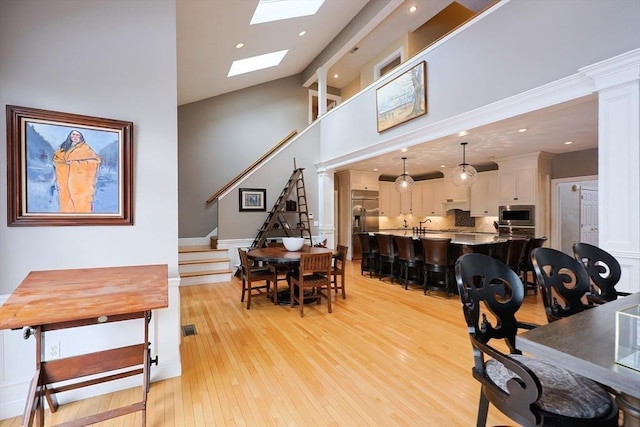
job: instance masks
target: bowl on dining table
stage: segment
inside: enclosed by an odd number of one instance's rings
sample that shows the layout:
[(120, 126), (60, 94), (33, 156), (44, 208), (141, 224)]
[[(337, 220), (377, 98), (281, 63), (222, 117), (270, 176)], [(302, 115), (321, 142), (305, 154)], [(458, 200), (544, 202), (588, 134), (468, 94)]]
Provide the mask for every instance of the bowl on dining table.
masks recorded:
[(299, 237), (284, 237), (283, 236), (282, 241), (285, 247), (288, 251), (299, 251), (302, 247), (304, 244), (305, 238)]

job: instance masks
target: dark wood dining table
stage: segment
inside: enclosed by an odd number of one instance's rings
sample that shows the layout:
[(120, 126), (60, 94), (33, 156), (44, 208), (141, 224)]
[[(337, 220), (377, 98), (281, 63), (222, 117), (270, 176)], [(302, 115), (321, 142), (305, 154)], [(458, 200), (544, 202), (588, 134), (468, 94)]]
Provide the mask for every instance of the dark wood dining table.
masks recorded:
[(278, 245), (272, 245), (267, 247), (250, 249), (247, 253), (248, 258), (252, 260), (280, 264), (299, 264), (301, 254), (306, 253), (321, 253), (330, 252), (335, 253), (332, 249), (321, 247), (314, 247), (305, 245), (298, 251), (288, 251), (284, 246)]
[(559, 366), (589, 378), (617, 392), (616, 401), (624, 416), (624, 426), (640, 427), (640, 371), (615, 363), (616, 327), (616, 311), (640, 304), (640, 292), (616, 300), (520, 334), (517, 338), (517, 348), (532, 355), (549, 361)]
[[(302, 254), (313, 253), (313, 254), (330, 252), (335, 256), (337, 252), (329, 248), (311, 246), (305, 245), (298, 251), (289, 251), (282, 245), (275, 244), (267, 247), (250, 249), (247, 253), (248, 258), (252, 260), (266, 263), (286, 266), (287, 274), (296, 274), (300, 260)], [(273, 298), (274, 304), (281, 303), (290, 303), (290, 292), (289, 285), (285, 291), (278, 291), (276, 282)]]

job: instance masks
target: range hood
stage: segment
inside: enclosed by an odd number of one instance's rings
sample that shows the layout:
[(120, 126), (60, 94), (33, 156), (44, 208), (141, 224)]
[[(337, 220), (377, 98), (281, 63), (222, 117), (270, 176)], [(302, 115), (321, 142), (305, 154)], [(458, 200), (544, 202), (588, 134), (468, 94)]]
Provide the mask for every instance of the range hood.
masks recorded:
[(445, 211), (446, 212), (457, 209), (464, 211), (470, 211), (470, 204), (468, 199), (444, 199), (443, 203)]

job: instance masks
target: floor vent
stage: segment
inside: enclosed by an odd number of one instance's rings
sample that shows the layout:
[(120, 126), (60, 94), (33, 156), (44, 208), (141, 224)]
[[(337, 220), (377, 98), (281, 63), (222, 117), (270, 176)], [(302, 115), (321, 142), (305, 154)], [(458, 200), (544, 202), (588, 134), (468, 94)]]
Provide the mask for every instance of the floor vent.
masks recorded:
[(188, 336), (197, 335), (197, 331), (196, 330), (195, 325), (191, 324), (190, 325), (186, 325), (182, 326), (183, 336)]

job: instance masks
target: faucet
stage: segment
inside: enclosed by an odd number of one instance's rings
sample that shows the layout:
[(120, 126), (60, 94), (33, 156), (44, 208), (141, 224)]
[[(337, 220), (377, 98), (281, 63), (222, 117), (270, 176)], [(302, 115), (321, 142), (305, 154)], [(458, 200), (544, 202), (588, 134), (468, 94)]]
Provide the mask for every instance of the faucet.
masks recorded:
[(428, 222), (432, 222), (430, 218), (425, 219), (427, 220), (421, 221), (419, 223), (419, 231), (422, 232), (423, 230), (422, 224), (424, 224)]
[(408, 224), (406, 219), (402, 220), (404, 221), (404, 224), (403, 225), (405, 229), (408, 228)]

